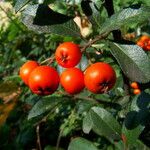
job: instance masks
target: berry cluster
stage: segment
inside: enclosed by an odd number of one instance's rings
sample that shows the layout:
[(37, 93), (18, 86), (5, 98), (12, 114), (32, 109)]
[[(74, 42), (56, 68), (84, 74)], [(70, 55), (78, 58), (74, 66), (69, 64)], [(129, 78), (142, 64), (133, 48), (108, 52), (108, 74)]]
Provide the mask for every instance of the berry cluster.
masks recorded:
[(60, 83), (61, 85), (67, 93), (72, 94), (76, 94), (81, 92), (85, 87), (90, 91), (97, 94), (106, 92), (111, 89), (115, 85), (116, 79), (116, 75), (114, 69), (108, 64), (104, 62), (98, 62), (89, 66), (84, 72), (80, 70), (81, 69), (75, 67), (79, 62), (82, 56), (82, 54), (79, 46), (76, 44), (72, 42), (64, 42), (57, 47), (55, 54), (55, 58), (58, 64), (66, 69), (59, 75), (56, 69), (50, 66), (43, 65), (39, 65), (36, 61), (29, 61), (24, 64), (20, 69), (20, 73), (19, 71), (20, 76), (26, 85), (30, 88), (33, 93), (40, 95), (48, 95), (54, 93), (57, 89)]
[(132, 82), (130, 85), (133, 90), (133, 92), (136, 96), (137, 95), (141, 93), (141, 91), (137, 82)]
[(149, 51), (150, 51), (150, 37), (146, 35), (145, 35), (141, 36), (141, 38), (137, 41), (137, 45), (141, 47), (142, 48), (144, 49), (142, 50)]

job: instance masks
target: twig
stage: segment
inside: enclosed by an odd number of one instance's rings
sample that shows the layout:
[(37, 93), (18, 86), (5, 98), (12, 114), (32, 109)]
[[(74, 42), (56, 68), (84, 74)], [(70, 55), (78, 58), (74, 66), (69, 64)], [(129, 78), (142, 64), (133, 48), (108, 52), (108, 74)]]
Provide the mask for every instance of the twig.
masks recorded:
[(39, 150), (42, 150), (40, 138), (40, 125), (37, 125), (36, 129), (37, 137), (37, 145)]
[(93, 40), (90, 40), (86, 45), (85, 44), (81, 50), (81, 52), (83, 52), (93, 44), (100, 40), (104, 39), (105, 38), (109, 35), (110, 31), (109, 33), (105, 33), (101, 35), (96, 36)]
[(59, 135), (57, 139), (56, 148), (56, 150), (59, 150), (60, 141), (62, 136), (63, 130), (64, 129), (60, 130)]
[(85, 97), (78, 95), (71, 95), (67, 93), (63, 92), (59, 93), (62, 94), (64, 96), (66, 96), (76, 100), (85, 100), (93, 102), (95, 104), (102, 104), (107, 106), (114, 105), (114, 106), (119, 104), (113, 102), (105, 101), (98, 99), (97, 99), (90, 97)]
[(54, 61), (55, 57), (53, 54), (52, 56), (46, 59), (40, 63), (41, 65), (49, 61), (49, 65), (50, 64)]

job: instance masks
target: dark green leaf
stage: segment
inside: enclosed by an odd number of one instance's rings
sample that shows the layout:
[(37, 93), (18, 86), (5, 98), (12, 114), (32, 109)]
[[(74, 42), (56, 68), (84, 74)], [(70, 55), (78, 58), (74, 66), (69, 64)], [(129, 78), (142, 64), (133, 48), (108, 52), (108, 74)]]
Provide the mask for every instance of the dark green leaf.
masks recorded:
[(119, 124), (116, 119), (112, 116), (112, 114), (108, 112), (108, 111), (103, 108), (97, 107), (93, 107), (90, 111), (91, 119), (93, 123), (93, 127), (92, 128), (97, 134), (102, 135), (111, 140), (116, 139), (120, 139), (121, 128)]
[(90, 5), (92, 10), (92, 14), (91, 19), (94, 27), (99, 27), (97, 29), (99, 30), (101, 26), (104, 21), (102, 16), (104, 12), (106, 15), (106, 12), (102, 10), (104, 10), (103, 3), (101, 0), (93, 0), (93, 1)]
[(14, 7), (16, 12), (17, 12), (21, 9), (28, 3), (29, 3), (30, 0), (17, 0), (17, 1)]
[[(45, 147), (44, 150), (56, 150), (56, 147), (50, 146), (49, 145)], [(59, 148), (57, 149), (59, 150), (63, 150), (65, 149)]]
[(136, 143), (136, 150), (150, 150), (150, 148), (146, 146), (146, 145), (139, 140), (137, 140)]
[(29, 119), (33, 118), (34, 117), (38, 116), (54, 108), (58, 103), (62, 101), (62, 98), (61, 97), (51, 96), (50, 97), (44, 98), (38, 101), (33, 107), (29, 113), (28, 118)]
[(78, 137), (78, 138), (73, 139), (70, 143), (68, 149), (69, 150), (98, 150), (96, 146), (91, 142), (83, 138)]
[(114, 57), (115, 57), (124, 73), (130, 80), (139, 82), (144, 83), (149, 82), (150, 80), (150, 60), (146, 54), (139, 46), (135, 45), (131, 45), (115, 43), (110, 42), (111, 51)]
[(145, 126), (145, 124), (149, 117), (149, 113), (150, 95), (148, 93), (142, 92), (143, 93), (139, 95), (134, 98), (131, 105), (131, 110), (127, 115), (125, 119), (124, 125), (122, 131), (123, 133), (126, 137), (128, 145), (131, 146), (135, 145), (135, 141), (137, 141), (139, 137), (139, 136), (143, 130)]
[(95, 103), (91, 102), (92, 101), (81, 100), (77, 105), (77, 109), (79, 114), (83, 114), (83, 113), (88, 111), (92, 106), (94, 106)]
[(109, 18), (105, 21), (101, 28), (100, 33), (109, 32), (113, 30), (115, 30), (119, 29), (124, 25), (131, 24), (129, 23), (138, 22), (136, 23), (142, 22), (149, 19), (150, 13), (150, 7), (143, 7), (139, 8), (129, 7), (131, 8), (126, 8), (115, 14)]
[(51, 10), (48, 6), (42, 5), (31, 5), (26, 8), (26, 9), (23, 13), (23, 20), (22, 20), (25, 25), (30, 29), (40, 33), (50, 33), (62, 35), (68, 36), (72, 36), (79, 37), (79, 31), (76, 25), (71, 17), (68, 17), (64, 15), (57, 13)]
[(126, 128), (127, 127), (123, 126), (122, 132), (126, 138), (126, 140), (127, 144), (131, 146), (131, 145), (135, 145), (135, 141), (139, 138), (139, 136), (143, 130), (144, 128), (144, 127), (140, 125), (135, 128), (131, 130)]
[(150, 94), (147, 92), (142, 92), (141, 94), (137, 96), (132, 100), (131, 109), (131, 110), (136, 111), (144, 110), (148, 110), (150, 106)]

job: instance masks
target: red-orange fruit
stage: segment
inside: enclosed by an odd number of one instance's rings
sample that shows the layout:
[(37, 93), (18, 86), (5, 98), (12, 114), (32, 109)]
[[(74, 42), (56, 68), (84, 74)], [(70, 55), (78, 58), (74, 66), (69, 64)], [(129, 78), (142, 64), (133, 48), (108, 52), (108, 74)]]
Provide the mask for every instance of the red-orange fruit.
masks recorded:
[(57, 90), (59, 83), (60, 80), (59, 77), (58, 73), (55, 68), (48, 66), (40, 66), (38, 67), (32, 71), (32, 72), (29, 78), (29, 87), (33, 93), (34, 93), (38, 95), (48, 95), (53, 93)]
[(27, 86), (28, 84), (29, 77), (31, 73), (35, 68), (39, 66), (38, 62), (34, 61), (26, 61), (28, 62), (24, 63), (20, 69), (19, 74), (21, 78), (24, 82)]
[(93, 64), (89, 67), (86, 69), (84, 79), (85, 85), (88, 90), (92, 92), (97, 94), (100, 93), (104, 93), (108, 91), (113, 88), (114, 84), (115, 86), (116, 78), (116, 74), (114, 70), (109, 64), (103, 62), (100, 62)]

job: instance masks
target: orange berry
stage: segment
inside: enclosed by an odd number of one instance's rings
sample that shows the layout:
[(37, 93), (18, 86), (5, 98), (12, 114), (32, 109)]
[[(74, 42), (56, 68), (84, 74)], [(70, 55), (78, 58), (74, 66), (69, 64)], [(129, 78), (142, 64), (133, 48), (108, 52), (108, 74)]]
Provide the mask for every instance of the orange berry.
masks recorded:
[(146, 51), (150, 51), (150, 45), (147, 45), (145, 48)]
[(144, 46), (144, 42), (139, 40), (137, 43), (137, 45), (141, 47), (142, 49)]
[(146, 35), (142, 35), (144, 36), (141, 36), (140, 41), (146, 42), (147, 41), (150, 39), (150, 37)]
[(24, 63), (20, 69), (19, 74), (21, 78), (27, 86), (28, 84), (29, 77), (32, 71), (39, 66), (38, 62), (34, 61), (30, 60), (32, 61), (26, 61), (28, 62)]
[(134, 89), (133, 92), (136, 96), (137, 95), (141, 93), (141, 90), (139, 89)]
[(150, 39), (147, 43), (146, 47), (145, 45), (145, 50), (148, 51), (150, 51)]
[(134, 89), (138, 89), (139, 87), (137, 82), (133, 82), (129, 85)]

